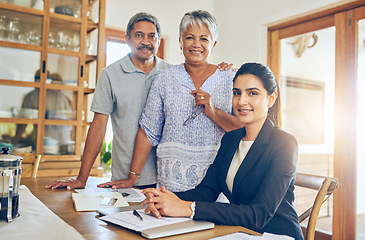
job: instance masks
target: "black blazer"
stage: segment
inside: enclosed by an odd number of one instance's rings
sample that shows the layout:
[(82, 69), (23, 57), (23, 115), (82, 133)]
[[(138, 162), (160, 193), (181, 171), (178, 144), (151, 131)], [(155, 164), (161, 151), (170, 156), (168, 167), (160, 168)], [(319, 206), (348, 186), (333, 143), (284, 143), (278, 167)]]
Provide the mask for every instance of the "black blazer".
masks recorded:
[[(303, 235), (298, 220), (297, 214), (293, 205), (294, 197), (294, 185), (298, 152), (298, 144), (294, 137), (273, 124), (271, 120), (267, 119), (238, 170), (234, 180), (232, 195), (226, 184), (226, 178), (230, 164), (242, 138), (246, 133), (245, 128), (238, 129), (227, 133), (223, 136), (220, 148), (213, 163), (209, 168), (206, 175), (200, 184), (194, 189), (184, 192), (175, 193), (182, 199), (196, 202), (194, 220), (206, 220), (217, 224), (242, 226), (261, 233), (266, 232), (291, 236), (298, 240), (303, 240)], [(230, 204), (214, 202), (222, 191), (229, 198)]]

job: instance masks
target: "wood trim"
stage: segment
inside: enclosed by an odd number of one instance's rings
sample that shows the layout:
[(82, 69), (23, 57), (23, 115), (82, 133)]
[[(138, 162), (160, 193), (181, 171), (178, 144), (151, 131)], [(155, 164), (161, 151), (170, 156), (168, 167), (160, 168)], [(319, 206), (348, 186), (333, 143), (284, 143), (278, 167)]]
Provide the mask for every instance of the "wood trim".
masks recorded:
[(97, 58), (98, 56), (97, 63), (97, 72), (96, 77), (98, 78), (102, 70), (106, 65), (106, 35), (105, 24), (106, 0), (100, 0), (99, 7), (99, 17), (98, 36), (98, 45)]
[(113, 41), (125, 43), (125, 38), (126, 32), (124, 31), (111, 28), (106, 28), (105, 31), (105, 40), (106, 38), (105, 45), (107, 41)]
[(306, 33), (334, 26), (335, 22), (335, 19), (333, 14), (332, 16), (328, 16), (310, 21), (308, 22), (299, 23), (286, 28), (279, 31), (279, 38), (281, 39), (289, 37)]
[(360, 7), (365, 5), (365, 0), (354, 0), (354, 1), (344, 4), (337, 6), (339, 5), (334, 5), (326, 7), (327, 9), (324, 10), (311, 13), (308, 13), (304, 16), (298, 17), (294, 17), (293, 19), (280, 23), (273, 25), (269, 27), (269, 31), (272, 31), (281, 29), (294, 25), (301, 23), (310, 21), (332, 15), (341, 12)]
[(280, 77), (280, 71), (281, 67), (280, 58), (281, 47), (280, 44), (279, 31), (277, 30), (275, 31), (269, 31), (268, 34), (268, 53), (267, 60), (268, 58), (267, 64), (274, 74), (274, 75), (280, 85), (281, 80)]
[(19, 87), (26, 87), (39, 88), (41, 86), (40, 82), (32, 82), (22, 81), (12, 80), (0, 79), (0, 85), (14, 86)]
[(33, 8), (21, 6), (22, 5), (15, 5), (10, 3), (6, 3), (0, 2), (0, 8), (9, 10), (17, 12), (25, 13), (29, 13), (35, 15), (43, 16), (44, 14), (45, 13), (41, 10)]
[[(336, 46), (335, 77), (335, 135), (334, 150), (334, 175), (339, 179), (340, 183), (338, 190), (334, 194), (333, 225), (333, 240), (352, 239), (356, 239), (356, 184), (357, 180), (356, 167), (357, 161), (356, 140), (357, 123), (356, 125), (357, 99), (357, 57), (358, 53), (357, 48), (358, 24), (357, 24), (354, 10), (348, 10), (350, 11), (337, 13), (335, 18), (336, 28)], [(344, 114), (343, 109), (352, 114)]]
[(357, 8), (355, 10), (355, 13), (356, 11), (355, 16), (357, 21), (364, 19), (365, 19), (365, 6)]
[(0, 41), (1, 47), (17, 48), (18, 49), (24, 50), (37, 51), (41, 51), (42, 49), (42, 47), (40, 46), (28, 44), (19, 43), (3, 41)]
[(41, 85), (39, 91), (38, 119), (37, 135), (36, 152), (38, 155), (43, 153), (44, 130), (45, 118), (44, 120), (46, 105), (46, 81), (48, 70), (48, 36), (50, 29), (50, 0), (44, 2), (44, 14), (43, 21), (42, 44), (41, 58), (40, 67), (40, 83)]
[[(278, 31), (273, 31), (268, 33), (268, 54), (267, 58), (268, 60), (268, 64), (267, 64), (274, 74), (274, 75), (279, 86), (280, 86), (281, 82), (281, 78), (280, 69), (281, 69), (280, 54), (281, 48), (279, 36), (279, 31), (277, 30)], [(279, 113), (278, 116), (278, 122), (277, 124), (280, 128), (282, 123), (282, 119), (281, 104), (280, 99), (277, 100), (277, 101)]]
[(20, 118), (0, 118), (0, 122), (2, 123), (6, 123), (23, 124), (29, 124), (38, 125), (40, 120), (36, 119)]

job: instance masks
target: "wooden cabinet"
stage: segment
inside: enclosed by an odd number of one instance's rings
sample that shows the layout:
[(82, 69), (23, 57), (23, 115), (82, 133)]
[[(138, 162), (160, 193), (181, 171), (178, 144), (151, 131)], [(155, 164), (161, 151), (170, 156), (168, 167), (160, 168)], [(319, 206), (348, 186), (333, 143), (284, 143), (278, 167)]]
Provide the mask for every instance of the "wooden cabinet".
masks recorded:
[[(17, 153), (32, 152), (42, 155), (42, 162), (39, 168), (38, 176), (72, 176), (77, 175), (81, 162), (81, 156), (88, 128), (92, 119), (89, 109), (97, 78), (105, 64), (105, 0), (30, 0), (18, 1), (0, 0), (0, 147), (9, 146)], [(96, 161), (90, 175), (102, 176), (102, 170), (98, 168), (100, 161)]]

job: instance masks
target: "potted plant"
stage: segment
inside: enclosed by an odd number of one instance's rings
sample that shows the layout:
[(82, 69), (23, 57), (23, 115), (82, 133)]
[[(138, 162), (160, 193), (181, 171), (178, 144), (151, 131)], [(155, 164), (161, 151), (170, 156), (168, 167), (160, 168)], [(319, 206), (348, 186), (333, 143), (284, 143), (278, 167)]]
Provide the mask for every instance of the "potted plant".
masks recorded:
[(104, 139), (100, 153), (100, 164), (104, 169), (104, 174), (109, 175), (107, 174), (111, 174), (111, 166), (112, 158), (111, 160), (112, 145), (112, 141), (108, 142), (110, 143), (108, 145)]

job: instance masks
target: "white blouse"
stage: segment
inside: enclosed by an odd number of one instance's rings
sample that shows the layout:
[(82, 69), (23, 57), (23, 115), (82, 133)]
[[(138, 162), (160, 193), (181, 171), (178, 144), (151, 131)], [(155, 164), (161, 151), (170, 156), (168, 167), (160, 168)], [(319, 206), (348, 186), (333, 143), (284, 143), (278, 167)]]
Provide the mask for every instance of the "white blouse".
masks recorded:
[(240, 166), (247, 154), (254, 141), (242, 141), (241, 139), (239, 146), (239, 147), (236, 151), (231, 163), (227, 174), (226, 181), (227, 186), (231, 193), (233, 188), (234, 179), (238, 170)]

